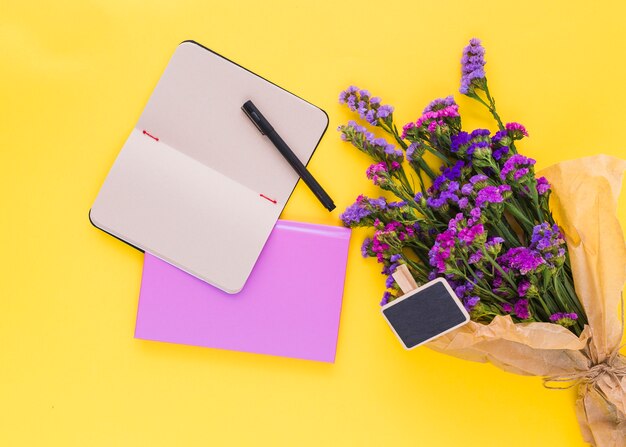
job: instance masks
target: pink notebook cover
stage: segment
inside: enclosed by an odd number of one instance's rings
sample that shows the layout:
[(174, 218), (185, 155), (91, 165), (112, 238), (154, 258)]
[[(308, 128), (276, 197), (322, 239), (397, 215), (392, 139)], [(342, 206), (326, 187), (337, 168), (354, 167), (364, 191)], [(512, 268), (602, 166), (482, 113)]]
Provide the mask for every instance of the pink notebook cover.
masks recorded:
[(151, 255), (146, 252), (134, 338), (330, 362), (334, 363), (350, 233), (349, 229), (279, 220), (272, 232), (243, 290), (235, 295), (227, 294)]

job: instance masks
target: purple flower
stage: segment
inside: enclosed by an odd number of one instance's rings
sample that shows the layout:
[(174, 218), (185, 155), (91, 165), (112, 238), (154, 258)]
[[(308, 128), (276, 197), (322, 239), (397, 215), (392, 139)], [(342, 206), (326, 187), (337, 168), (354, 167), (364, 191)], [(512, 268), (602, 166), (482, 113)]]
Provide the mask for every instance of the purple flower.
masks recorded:
[[(403, 226), (400, 222), (394, 220), (385, 225), (384, 230), (386, 232), (394, 232)], [(401, 256), (396, 254), (392, 256), (400, 257)], [(391, 262), (395, 262), (395, 261), (391, 259), (390, 258)]]
[(513, 306), (509, 303), (504, 303), (501, 305), (503, 312), (507, 313), (511, 313), (513, 310)]
[(442, 175), (449, 180), (455, 180), (461, 178), (462, 170), (465, 166), (465, 162), (459, 159), (454, 166), (446, 168), (442, 168)]
[(550, 316), (550, 321), (556, 321), (562, 318), (569, 318), (575, 320), (579, 317), (576, 313), (555, 313)]
[(361, 253), (364, 258), (368, 257), (370, 248), (371, 248), (372, 240), (371, 238), (366, 238), (363, 242), (363, 243), (361, 247)]
[(438, 125), (440, 127), (442, 127), (445, 125), (443, 121), (441, 120), (432, 120), (428, 125), (427, 130), (431, 133), (435, 133), (437, 129)]
[(447, 205), (447, 201), (442, 198), (427, 197), (426, 201), (427, 205), (432, 208), (438, 209), (444, 207), (444, 205)]
[(561, 266), (565, 260), (565, 239), (557, 224), (550, 225), (549, 223), (545, 222), (535, 226), (532, 234), (530, 247), (540, 253), (545, 260), (549, 260), (549, 267)]
[(523, 275), (536, 271), (541, 265), (546, 264), (540, 253), (527, 247), (515, 247), (510, 249), (497, 260), (505, 266), (519, 271)]
[[(489, 254), (493, 256), (497, 256), (500, 251), (502, 247), (502, 243), (504, 242), (504, 239), (500, 237), (496, 236), (497, 237), (492, 237), (487, 240), (485, 244), (485, 248)], [(498, 287), (495, 284), (494, 285), (494, 287)]]
[(452, 230), (455, 235), (460, 227), (464, 227), (466, 225), (460, 225), (463, 223), (464, 219), (464, 215), (461, 213), (457, 213), (454, 218), (450, 219), (448, 223), (448, 229)]
[(471, 138), (467, 132), (462, 131), (455, 135), (451, 135), (451, 146), (450, 151), (454, 153), (458, 152), (465, 146), (469, 145)]
[(423, 111), (424, 114), (429, 112), (433, 112), (439, 110), (444, 109), (455, 104), (454, 98), (452, 96), (448, 96), (444, 98), (439, 98), (432, 101), (428, 105)]
[(575, 324), (579, 316), (575, 313), (566, 313), (561, 312), (552, 314), (549, 318), (553, 323), (559, 324), (565, 327), (569, 327)]
[(387, 185), (390, 181), (389, 172), (385, 163), (383, 162), (370, 165), (366, 171), (368, 179), (372, 180), (375, 185), (383, 187)]
[(377, 109), (376, 114), (379, 119), (384, 119), (388, 117), (393, 113), (394, 109), (392, 106), (388, 105), (382, 105)]
[(471, 143), (467, 150), (467, 154), (472, 156), (475, 159), (487, 158), (491, 153), (491, 144), (487, 141), (476, 141)]
[(470, 183), (466, 183), (468, 184), (464, 184), (461, 188), (461, 193), (464, 195), (468, 196), (472, 193), (473, 189), (473, 185)]
[(474, 184), (486, 182), (488, 179), (489, 178), (485, 175), (480, 174), (476, 175), (475, 175), (470, 178), (470, 182), (473, 186)]
[(478, 251), (469, 256), (468, 262), (469, 264), (473, 264), (477, 263), (481, 261), (483, 257), (483, 253), (480, 251)]
[(466, 292), (467, 289), (465, 284), (455, 287), (454, 290), (455, 294), (460, 298), (462, 298)]
[(388, 208), (401, 208), (407, 205), (407, 202), (405, 201), (398, 201), (394, 202), (390, 202), (387, 204)]
[(492, 155), (494, 159), (498, 161), (502, 159), (509, 151), (510, 150), (508, 146), (502, 146), (492, 151)]
[(524, 280), (519, 283), (519, 284), (517, 288), (518, 295), (523, 298), (526, 294), (531, 285), (530, 281)]
[(503, 279), (499, 272), (496, 272), (492, 281), (492, 287), (497, 294), (497, 289), (501, 287), (503, 283)]
[[(397, 149), (394, 145), (390, 144), (389, 144), (383, 139), (379, 139), (377, 144), (384, 148), (384, 152), (388, 155), (394, 156), (393, 157), (393, 159), (397, 160), (403, 158), (403, 154), (401, 150)], [(382, 141), (381, 143), (379, 140), (383, 140)]]
[(475, 87), (482, 87), (485, 77), (485, 70), (484, 72), (485, 61), (484, 57), (485, 49), (483, 48), (479, 39), (474, 38), (470, 40), (470, 44), (463, 49), (463, 56), (461, 60), (461, 67), (462, 75), (460, 91), (463, 94), (472, 94)]
[(548, 181), (545, 177), (538, 177), (537, 180), (536, 188), (538, 193), (542, 195), (549, 191), (550, 189), (550, 185)]
[(389, 303), (391, 297), (391, 293), (387, 291), (385, 291), (381, 300), (380, 305), (383, 306)]
[(386, 119), (393, 113), (393, 107), (388, 105), (381, 105), (381, 100), (377, 97), (372, 98), (370, 92), (366, 90), (360, 90), (355, 86), (350, 86), (339, 94), (339, 102), (348, 106), (350, 110), (359, 114), (359, 116), (373, 126), (379, 126), (379, 119)]
[(456, 204), (459, 200), (459, 197), (457, 195), (444, 189), (438, 197), (431, 197), (433, 196), (427, 198), (427, 205), (435, 209), (444, 208), (451, 202)]
[(341, 215), (340, 218), (345, 226), (349, 227), (353, 227), (359, 225), (363, 219), (371, 214), (372, 212), (371, 210), (366, 208), (362, 202), (361, 203), (357, 200), (354, 204), (349, 206)]
[(476, 129), (472, 131), (470, 135), (472, 139), (475, 139), (481, 137), (489, 137), (490, 135), (490, 131), (487, 129)]
[(436, 100), (432, 102), (424, 111), (421, 117), (416, 121), (414, 126), (406, 129), (407, 133), (411, 128), (422, 128), (422, 126), (427, 127), (434, 122), (438, 125), (443, 126), (449, 121), (452, 120), (456, 122), (460, 116), (458, 110), (458, 106), (450, 96), (450, 99), (446, 98), (439, 101), (436, 106), (430, 107)]
[[(354, 93), (358, 92), (359, 88), (355, 86), (351, 86), (346, 89), (346, 90), (341, 92), (339, 96), (339, 102), (342, 104), (347, 103), (347, 102), (350, 98), (354, 98)], [(356, 110), (351, 108), (351, 110), (355, 111)]]
[(403, 126), (403, 131), (401, 135), (402, 140), (403, 139), (407, 139), (408, 136), (416, 127), (414, 122), (409, 122)]
[(530, 318), (530, 314), (528, 305), (528, 301), (525, 299), (520, 299), (515, 302), (514, 307), (514, 312), (517, 317), (523, 320)]
[(481, 218), (482, 213), (480, 209), (481, 208), (475, 207), (470, 212), (471, 220), (478, 222)]
[(523, 168), (514, 172), (514, 176), (513, 177), (515, 181), (519, 181), (521, 178), (525, 176), (529, 173), (529, 169), (527, 168)]
[[(504, 191), (500, 188), (495, 186), (486, 186), (478, 191), (476, 199), (476, 205), (483, 208), (490, 203), (501, 203), (505, 200), (501, 193)], [(505, 184), (501, 186), (506, 186)]]
[(480, 302), (480, 298), (478, 296), (472, 295), (474, 296), (469, 296), (463, 299), (464, 307), (465, 307), (467, 311), (472, 311), (473, 308)]
[(502, 140), (508, 137), (508, 132), (505, 130), (500, 130), (496, 132), (492, 138), (493, 143), (499, 145), (501, 144)]
[(518, 123), (513, 122), (505, 124), (505, 127), (510, 137), (515, 140), (521, 139), (523, 137), (529, 137), (528, 133), (524, 126)]
[(468, 207), (469, 205), (469, 201), (467, 197), (463, 197), (459, 199), (458, 203), (457, 203), (460, 209), (464, 209)]
[(476, 239), (478, 237), (484, 234), (484, 228), (482, 224), (477, 224), (470, 227), (468, 225), (460, 230), (458, 236), (459, 240), (464, 241), (467, 245), (471, 245)]
[[(385, 265), (382, 270), (382, 274), (387, 275), (391, 275), (395, 272), (399, 265), (397, 264), (388, 264), (390, 265)], [(380, 263), (381, 262), (384, 262), (384, 257), (383, 255), (383, 260), (378, 259)]]
[(382, 212), (386, 209), (387, 205), (386, 199), (383, 197), (376, 199), (368, 198), (362, 195), (359, 195), (354, 204), (348, 207), (340, 217), (342, 220), (344, 225), (351, 228), (362, 226), (368, 226), (372, 224), (375, 218), (375, 215)]
[[(387, 205), (386, 199), (383, 197), (381, 197), (377, 199), (368, 199), (369, 204), (374, 207), (377, 208), (384, 209)], [(364, 196), (359, 196), (362, 197)]]
[(551, 225), (547, 222), (534, 226), (531, 238), (531, 247), (532, 247), (540, 251), (545, 251), (555, 246), (559, 246), (563, 244), (564, 240), (559, 228), (557, 224)]
[[(390, 257), (390, 262), (394, 263), (402, 259), (402, 255), (400, 254), (395, 254)], [(397, 221), (396, 223), (398, 223)]]
[(377, 231), (372, 241), (371, 247), (371, 251), (377, 254), (382, 254), (391, 248), (390, 247), (390, 246), (380, 240), (380, 233), (381, 232)]
[[(500, 173), (500, 177), (502, 180), (506, 180), (508, 175), (513, 172), (519, 169), (526, 169), (525, 173), (528, 174), (528, 168), (536, 163), (535, 160), (524, 156), (520, 154), (515, 154), (508, 159), (504, 164)], [(519, 178), (515, 179), (518, 180)]]
[(432, 187), (434, 191), (436, 191), (440, 190), (442, 186), (447, 180), (447, 178), (443, 175), (436, 177), (433, 181)]
[(418, 150), (418, 153), (421, 152), (418, 149), (421, 147), (421, 143), (417, 142), (414, 142), (410, 144), (406, 150), (406, 158), (409, 162), (413, 161), (420, 158), (421, 154), (414, 160), (414, 157), (415, 151)]
[(392, 275), (389, 275), (386, 279), (385, 283), (387, 288), (392, 288), (395, 282), (395, 280)]
[(429, 252), (429, 263), (435, 268), (437, 272), (442, 273), (446, 272), (448, 258), (449, 260), (451, 256), (451, 248), (453, 248), (455, 244), (455, 232), (449, 229), (436, 236), (435, 243)]

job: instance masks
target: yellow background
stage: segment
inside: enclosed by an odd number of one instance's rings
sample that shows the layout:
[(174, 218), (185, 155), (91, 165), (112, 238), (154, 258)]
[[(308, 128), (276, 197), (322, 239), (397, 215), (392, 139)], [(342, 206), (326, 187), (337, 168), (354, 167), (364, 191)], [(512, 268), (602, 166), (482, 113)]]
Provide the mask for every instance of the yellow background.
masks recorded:
[[(539, 168), (566, 159), (601, 153), (624, 156), (626, 37), (623, 31), (626, 3), (577, 1), (505, 3), (501, 1), (312, 2), (120, 1), (0, 2), (0, 446), (338, 445), (583, 446), (574, 412), (574, 391), (546, 391), (539, 380), (504, 373), (491, 366), (461, 361), (423, 348), (405, 353), (379, 315), (378, 303), (384, 284), (376, 262), (359, 258), (364, 231), (353, 232), (335, 365), (134, 340), (133, 334), (143, 255), (90, 226), (86, 215), (108, 171), (178, 42), (192, 38), (324, 108), (332, 122), (309, 167), (338, 203), (338, 210), (329, 215), (300, 183), (283, 214), (283, 218), (338, 225), (338, 214), (361, 192), (376, 194), (365, 178), (366, 158), (340, 141), (334, 129), (351, 117), (337, 102), (338, 92), (351, 83), (371, 90), (396, 107), (399, 124), (416, 118), (429, 99), (457, 92), (461, 50), (471, 36), (481, 37), (486, 45), (490, 86), (505, 120), (524, 122), (532, 136), (522, 144), (522, 152), (537, 159)], [(466, 126), (492, 125), (478, 106), (460, 97)], [(622, 199), (621, 219), (626, 217)]]

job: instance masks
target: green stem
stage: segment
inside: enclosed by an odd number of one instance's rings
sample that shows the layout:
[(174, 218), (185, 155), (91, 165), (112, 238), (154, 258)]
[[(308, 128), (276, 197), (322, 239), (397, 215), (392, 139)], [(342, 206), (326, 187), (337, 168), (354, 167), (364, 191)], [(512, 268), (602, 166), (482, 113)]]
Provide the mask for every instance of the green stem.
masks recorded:
[(526, 230), (530, 230), (527, 232), (531, 233), (534, 226), (534, 223), (527, 218), (524, 214), (519, 211), (517, 207), (511, 204), (507, 204), (506, 207), (507, 211), (509, 211), (514, 217), (518, 219), (522, 225), (526, 225), (527, 226)]
[(425, 149), (442, 160), (446, 165), (450, 165), (450, 160), (443, 154), (429, 145), (424, 145)]
[(400, 136), (395, 128), (395, 126), (392, 127), (381, 121), (380, 123), (380, 127), (386, 132), (393, 136), (396, 141), (402, 148), (406, 150), (408, 146)]
[(500, 130), (504, 130), (505, 128), (496, 110), (495, 100), (491, 97), (487, 84), (487, 82), (485, 79), (485, 88), (484, 90), (487, 98), (489, 102), (489, 106), (487, 106), (490, 112), (498, 124)]
[(547, 305), (542, 298), (538, 300), (539, 301), (542, 307), (546, 313), (546, 322), (550, 315), (551, 315), (550, 311), (547, 307)]
[(506, 224), (504, 224), (502, 220), (495, 220), (495, 226), (502, 234), (505, 238), (508, 243), (513, 247), (520, 246), (520, 242), (517, 236), (512, 232), (508, 229)]
[(562, 277), (562, 281), (569, 296), (571, 301), (574, 305), (576, 309), (579, 318), (578, 321), (583, 325), (588, 323), (587, 318), (585, 312), (573, 286), (570, 281), (570, 275), (569, 277), (563, 269), (558, 276)]
[(416, 173), (418, 177), (418, 179), (420, 183), (420, 188), (423, 195), (427, 194), (426, 193), (426, 190), (424, 182), (422, 176), (421, 170), (417, 170)]
[(398, 178), (403, 186), (405, 190), (405, 191), (409, 196), (413, 197), (415, 194), (413, 190), (407, 177), (403, 167), (401, 166), (399, 170), (397, 171), (398, 173)]
[(421, 157), (417, 159), (417, 164), (419, 165), (419, 169), (421, 169), (429, 176), (431, 180), (434, 180), (437, 176), (431, 169), (422, 157), (421, 159)]
[(482, 246), (482, 251), (485, 258), (489, 260), (489, 261), (493, 266), (499, 272), (503, 278), (507, 280), (514, 290), (517, 290), (517, 285), (510, 277), (501, 267), (487, 252), (487, 250), (483, 247)]
[[(459, 258), (461, 259), (464, 265), (473, 277), (475, 281), (474, 283), (476, 287), (483, 289), (486, 293), (490, 294), (496, 298), (496, 299), (500, 300), (503, 299), (499, 297), (491, 292), (490, 290), (486, 289), (479, 285), (480, 283), (484, 281), (478, 276), (475, 270), (471, 268), (468, 261), (463, 257)], [(464, 277), (469, 280), (465, 274), (463, 274)]]

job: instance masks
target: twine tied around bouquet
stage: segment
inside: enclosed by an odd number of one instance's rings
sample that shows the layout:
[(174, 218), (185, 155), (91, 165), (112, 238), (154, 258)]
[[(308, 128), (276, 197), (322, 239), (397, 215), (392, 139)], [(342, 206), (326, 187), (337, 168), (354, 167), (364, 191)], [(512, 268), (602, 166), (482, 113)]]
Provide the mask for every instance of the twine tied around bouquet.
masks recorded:
[[(620, 354), (620, 351), (626, 344), (624, 344), (615, 349), (604, 361), (593, 364), (589, 369), (578, 371), (571, 373), (543, 377), (543, 384), (545, 388), (561, 390), (569, 389), (579, 384), (590, 385), (594, 388), (600, 378), (607, 375), (613, 379), (616, 383), (620, 383), (622, 378), (626, 376), (626, 357)], [(624, 300), (622, 297), (621, 302), (621, 328), (623, 333), (625, 324), (624, 317)], [(554, 383), (558, 385), (551, 385)], [(566, 385), (559, 385), (565, 383)]]
[(543, 378), (543, 384), (545, 388), (552, 389), (569, 389), (579, 384), (584, 384), (594, 386), (601, 377), (607, 375), (619, 383), (623, 377), (626, 377), (626, 359), (619, 353), (620, 347), (613, 352), (605, 361), (595, 364), (588, 369), (566, 374), (548, 376)]

